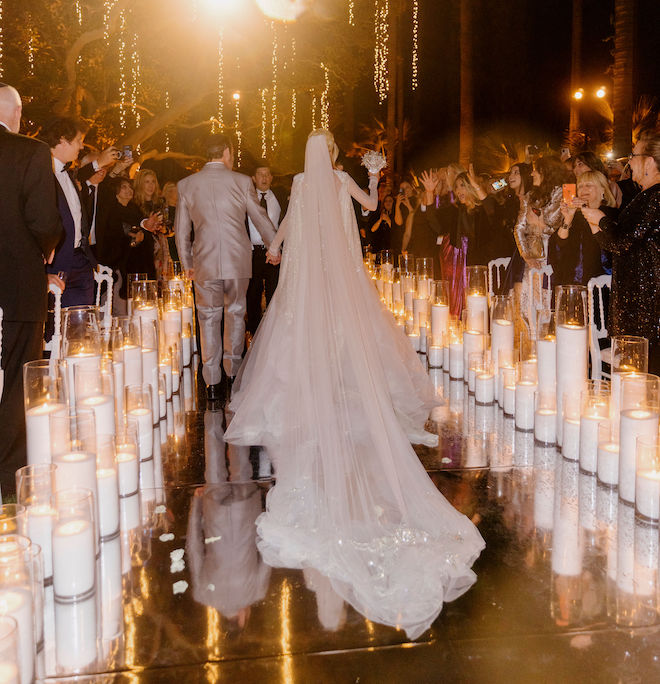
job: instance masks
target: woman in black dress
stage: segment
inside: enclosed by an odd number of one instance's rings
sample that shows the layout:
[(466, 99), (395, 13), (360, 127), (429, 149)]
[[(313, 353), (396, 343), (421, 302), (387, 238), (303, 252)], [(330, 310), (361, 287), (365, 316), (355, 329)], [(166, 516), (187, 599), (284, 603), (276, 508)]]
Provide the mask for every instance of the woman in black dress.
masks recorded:
[(654, 132), (641, 136), (629, 157), (633, 180), (641, 186), (642, 190), (622, 211), (617, 220), (609, 217), (600, 209), (582, 208), (581, 212), (587, 220), (596, 239), (603, 249), (609, 250), (612, 254), (612, 291), (608, 329), (609, 335), (639, 335), (649, 339), (649, 373), (660, 374), (660, 134)]

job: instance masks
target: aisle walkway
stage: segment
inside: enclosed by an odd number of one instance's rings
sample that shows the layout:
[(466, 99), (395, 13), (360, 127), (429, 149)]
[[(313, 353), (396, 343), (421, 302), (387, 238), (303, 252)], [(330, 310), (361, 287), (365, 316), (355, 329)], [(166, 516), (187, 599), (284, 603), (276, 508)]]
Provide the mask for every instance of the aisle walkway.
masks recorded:
[[(168, 440), (163, 452), (166, 489), (147, 513), (145, 525), (134, 534), (132, 566), (123, 576), (123, 603), (102, 594), (103, 613), (99, 628), (108, 636), (115, 619), (120, 627), (116, 638), (103, 641), (103, 655), (78, 682), (218, 682), (406, 682), (508, 682), (660, 682), (659, 638), (656, 626), (627, 630), (615, 628), (618, 605), (620, 623), (631, 596), (625, 592), (627, 578), (608, 579), (607, 540), (616, 537), (616, 522), (630, 533), (630, 547), (618, 546), (620, 568), (634, 568), (632, 540), (645, 532), (626, 507), (617, 508), (616, 492), (604, 488), (550, 448), (535, 446), (532, 435), (514, 431), (512, 421), (495, 406), (477, 406), (464, 385), (439, 372), (432, 376), (446, 404), (434, 412), (432, 421), (442, 440), (437, 450), (420, 449), (419, 455), (439, 489), (477, 524), (488, 545), (475, 565), (478, 583), (460, 599), (447, 605), (431, 630), (414, 644), (400, 631), (372, 623), (341, 602), (321, 576), (264, 566), (256, 551), (254, 521), (272, 484), (267, 456), (256, 449), (229, 447), (222, 441), (226, 417), (221, 407), (207, 411), (194, 383), (180, 401), (186, 411), (172, 413)], [(637, 620), (653, 599), (637, 597)], [(657, 577), (657, 554), (654, 569), (645, 569), (646, 582)], [(75, 661), (76, 646), (71, 642), (70, 663)]]

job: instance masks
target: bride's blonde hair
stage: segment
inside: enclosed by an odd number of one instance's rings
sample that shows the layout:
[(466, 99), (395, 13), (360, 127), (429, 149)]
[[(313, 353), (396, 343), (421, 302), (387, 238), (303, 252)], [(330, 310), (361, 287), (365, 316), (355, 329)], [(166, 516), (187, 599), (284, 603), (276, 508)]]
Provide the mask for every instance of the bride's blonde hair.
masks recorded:
[(325, 129), (314, 129), (308, 137), (308, 139), (314, 136), (323, 136), (325, 137), (332, 164), (334, 166), (339, 154), (339, 150), (335, 142), (334, 137), (331, 132)]

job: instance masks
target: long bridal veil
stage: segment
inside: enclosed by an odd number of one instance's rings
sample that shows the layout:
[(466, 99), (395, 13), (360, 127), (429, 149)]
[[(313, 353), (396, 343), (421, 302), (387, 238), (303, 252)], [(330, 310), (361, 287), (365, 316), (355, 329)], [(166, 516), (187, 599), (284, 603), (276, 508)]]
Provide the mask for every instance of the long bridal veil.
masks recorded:
[(235, 413), (226, 435), (227, 442), (265, 446), (276, 466), (276, 485), (268, 494), (266, 512), (257, 519), (260, 552), (271, 566), (314, 568), (329, 578), (335, 591), (370, 620), (404, 628), (412, 639), (426, 630), (446, 602), (466, 591), (476, 579), (470, 567), (485, 544), (473, 524), (449, 504), (431, 482), (410, 444), (409, 435), (421, 433), (434, 398), (427, 376), (409, 342), (383, 307), (362, 263), (346, 173), (333, 172), (325, 136), (313, 135), (307, 143), (304, 174), (295, 178), (289, 207), (280, 282), (237, 379), (230, 411)]

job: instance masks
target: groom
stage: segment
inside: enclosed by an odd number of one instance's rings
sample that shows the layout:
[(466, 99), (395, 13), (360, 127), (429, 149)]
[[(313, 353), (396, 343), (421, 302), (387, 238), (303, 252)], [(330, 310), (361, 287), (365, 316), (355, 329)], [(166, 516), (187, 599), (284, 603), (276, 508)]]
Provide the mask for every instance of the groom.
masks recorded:
[[(234, 159), (233, 147), (229, 137), (222, 134), (210, 136), (207, 146), (208, 163), (197, 173), (178, 182), (178, 202), (175, 227), (176, 243), (181, 262), (189, 277), (194, 280), (200, 335), (204, 380), (207, 386), (207, 397), (211, 402), (221, 398), (222, 362), (230, 387), (241, 363), (245, 334), (246, 295), (251, 274), (252, 246), (245, 228), (246, 212), (267, 247), (275, 235), (275, 229), (266, 212), (260, 205), (250, 177), (232, 171)], [(224, 312), (224, 360), (221, 333)], [(279, 263), (279, 256), (272, 262)]]

